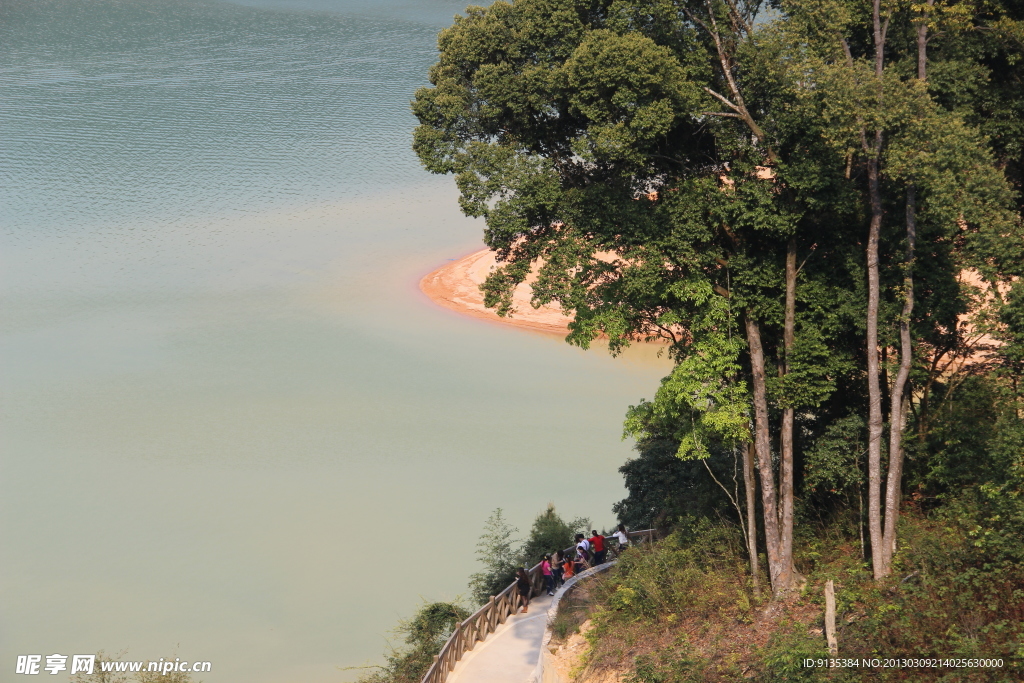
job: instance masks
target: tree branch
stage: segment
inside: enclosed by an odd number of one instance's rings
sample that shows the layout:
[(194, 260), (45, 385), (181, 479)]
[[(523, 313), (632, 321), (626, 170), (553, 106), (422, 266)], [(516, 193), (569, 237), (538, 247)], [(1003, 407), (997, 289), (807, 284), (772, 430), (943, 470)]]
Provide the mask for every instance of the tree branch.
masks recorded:
[(704, 116), (708, 116), (729, 117), (734, 118), (743, 119), (742, 115), (737, 113), (715, 112), (700, 112), (700, 115)]
[(717, 99), (730, 108), (737, 112), (741, 112), (741, 108), (729, 100), (729, 99), (713, 90), (710, 88), (705, 86), (703, 89)]

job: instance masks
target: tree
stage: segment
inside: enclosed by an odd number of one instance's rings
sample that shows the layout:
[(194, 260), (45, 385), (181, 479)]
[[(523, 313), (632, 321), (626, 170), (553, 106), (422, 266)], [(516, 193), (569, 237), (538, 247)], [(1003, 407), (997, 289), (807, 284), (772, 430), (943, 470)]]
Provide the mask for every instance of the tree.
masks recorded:
[[(456, 174), (464, 212), (486, 218), (485, 239), (505, 263), (484, 284), (488, 305), (511, 314), (511, 292), (539, 262), (539, 276), (533, 286), (535, 304), (555, 301), (574, 316), (569, 341), (585, 347), (598, 335), (607, 335), (614, 353), (634, 339), (664, 337), (682, 366), (675, 378), (700, 368), (704, 360), (689, 330), (702, 325), (734, 330), (733, 345), (746, 338), (741, 357), (721, 360), (744, 365), (742, 377), (720, 377), (722, 390), (733, 397), (748, 394), (753, 416), (742, 416), (742, 401), (703, 420), (707, 428), (731, 413), (733, 435), (756, 443), (771, 579), (778, 592), (788, 590), (795, 577), (792, 556), (793, 451), (791, 434), (796, 401), (783, 398), (816, 377), (805, 363), (803, 381), (785, 377), (798, 369), (796, 357), (778, 365), (784, 379), (774, 383), (765, 366), (775, 356), (782, 361), (782, 336), (795, 356), (796, 263), (793, 254), (804, 210), (795, 194), (778, 190), (809, 181), (783, 178), (778, 150), (765, 144), (766, 134), (749, 104), (758, 101), (732, 73), (750, 41), (759, 5), (755, 2), (732, 11), (725, 5), (650, 3), (641, 5), (528, 0), (510, 5), (499, 2), (487, 9), (473, 8), (440, 36), (441, 60), (430, 72), (434, 87), (419, 91), (413, 108), (420, 120), (414, 147), (430, 171)], [(779, 482), (773, 464), (769, 401), (787, 402)], [(778, 335), (778, 349), (763, 350)]]
[[(873, 0), (867, 17), (859, 3), (825, 2), (783, 4), (804, 49), (795, 55), (815, 87), (807, 93), (823, 116), (833, 123), (826, 133), (836, 151), (845, 150), (852, 183), (863, 183), (868, 222), (866, 249), (867, 298), (865, 348), (868, 397), (868, 524), (876, 579), (888, 575), (895, 550), (903, 463), (903, 435), (910, 406), (910, 377), (915, 355), (915, 339), (951, 338), (956, 345), (962, 328), (958, 318), (972, 309), (968, 298), (956, 291), (950, 298), (955, 307), (931, 304), (915, 321), (915, 283), (922, 274), (931, 287), (939, 280), (955, 281), (965, 269), (976, 269), (992, 287), (1011, 276), (1013, 248), (994, 247), (997, 234), (1020, 248), (1019, 218), (1012, 213), (1012, 197), (1003, 173), (979, 132), (958, 111), (946, 109), (928, 90), (929, 30), (940, 16), (943, 40), (961, 32), (972, 16), (964, 6), (887, 4)], [(884, 328), (896, 331), (899, 362), (886, 398), (882, 390), (885, 359), (891, 343)], [(927, 238), (933, 272), (925, 274), (915, 261), (920, 236)], [(942, 66), (945, 80), (968, 77), (963, 64), (951, 60)], [(888, 465), (883, 472), (884, 397), (889, 403)], [(902, 237), (886, 224), (899, 206), (905, 228)], [(892, 305), (886, 310), (887, 269)], [(927, 330), (925, 320), (938, 329)]]
[[(615, 352), (636, 339), (666, 339), (677, 365), (652, 401), (641, 403), (629, 416), (626, 429), (641, 438), (669, 432), (678, 442), (680, 457), (706, 458), (710, 444), (748, 446), (756, 462), (771, 583), (777, 595), (799, 583), (792, 549), (799, 438), (812, 439), (859, 405), (868, 414), (868, 526), (877, 577), (888, 573), (901, 493), (902, 435), (909, 403), (915, 338), (938, 347), (961, 336), (959, 318), (973, 306), (956, 281), (963, 269), (974, 266), (989, 283), (1007, 282), (1013, 260), (996, 235), (1020, 242), (1009, 188), (984, 139), (960, 110), (933, 97), (920, 67), (934, 7), (833, 0), (778, 3), (776, 14), (765, 16), (760, 2), (685, 0), (637, 1), (523, 0), (470, 9), (439, 37), (440, 60), (413, 104), (419, 120), (414, 146), (429, 171), (455, 174), (465, 213), (486, 218), (485, 240), (503, 262), (484, 284), (487, 304), (512, 315), (511, 293), (535, 267), (534, 304), (556, 302), (573, 317), (568, 340), (583, 347), (602, 334)], [(884, 408), (890, 347), (901, 358), (889, 391), (890, 446), (884, 529), (882, 512)], [(898, 233), (889, 220), (897, 206), (903, 218)]]
[(519, 551), (521, 566), (530, 567), (538, 563), (543, 555), (567, 549), (573, 546), (576, 533), (584, 533), (589, 535), (590, 521), (585, 518), (576, 518), (568, 523), (557, 514), (553, 503), (549, 503), (545, 511), (538, 515), (533, 522), (530, 533)]
[(440, 649), (449, 638), (457, 625), (470, 616), (470, 612), (456, 603), (436, 602), (424, 604), (410, 620), (400, 622), (394, 633), (402, 638), (404, 647), (400, 649), (392, 648), (391, 652), (385, 655), (386, 662), (384, 666), (372, 667), (378, 670), (359, 678), (359, 683), (418, 683), (426, 673)]
[(469, 587), (474, 600), (481, 604), (507, 587), (515, 578), (516, 569), (520, 566), (520, 544), (514, 536), (519, 530), (508, 524), (504, 518), (502, 508), (497, 508), (486, 521), (483, 533), (478, 540), (476, 553), (479, 561), (484, 567), (483, 571), (470, 575)]
[[(637, 455), (620, 467), (628, 493), (627, 497), (613, 505), (618, 521), (631, 530), (653, 528), (668, 530), (678, 523), (681, 518), (717, 517), (719, 512), (727, 509), (721, 490), (710, 481), (701, 461), (679, 459), (678, 454), (679, 442), (672, 438), (663, 436), (638, 441), (635, 447)], [(723, 477), (728, 478), (731, 458), (716, 449), (709, 464)]]

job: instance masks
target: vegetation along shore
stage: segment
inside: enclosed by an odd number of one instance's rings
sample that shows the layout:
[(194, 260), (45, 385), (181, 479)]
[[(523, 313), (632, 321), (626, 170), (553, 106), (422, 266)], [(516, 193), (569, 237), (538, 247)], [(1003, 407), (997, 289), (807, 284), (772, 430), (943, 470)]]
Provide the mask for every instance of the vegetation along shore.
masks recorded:
[[(439, 60), (415, 98), (415, 149), (428, 171), (455, 176), (464, 213), (485, 219), (484, 241), (496, 258), (480, 287), (482, 305), (502, 316), (516, 315), (528, 287), (530, 304), (557, 308), (565, 318), (566, 341), (584, 348), (604, 336), (612, 353), (644, 339), (664, 341), (675, 366), (651, 397), (628, 409), (624, 433), (636, 441), (637, 457), (621, 467), (630, 496), (613, 506), (619, 521), (632, 528), (658, 527), (664, 540), (625, 552), (621, 561), (567, 601), (553, 628), (572, 676), (581, 681), (878, 680), (1024, 680), (1024, 405), (1024, 224), (1024, 5), (1008, 1), (778, 0), (518, 0), (471, 8), (439, 35)], [(415, 681), (468, 605), (429, 605), (402, 628), (408, 642), (366, 681)], [(474, 600), (485, 599), (508, 560), (533, 561), (538, 525), (518, 556), (496, 517), (481, 542), (485, 571), (473, 577)]]

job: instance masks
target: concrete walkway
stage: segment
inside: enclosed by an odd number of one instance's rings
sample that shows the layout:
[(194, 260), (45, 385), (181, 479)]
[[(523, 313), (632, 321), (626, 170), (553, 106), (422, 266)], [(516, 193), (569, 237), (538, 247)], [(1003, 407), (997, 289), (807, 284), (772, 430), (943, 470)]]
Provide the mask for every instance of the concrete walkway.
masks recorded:
[(526, 614), (520, 613), (510, 617), (492, 634), (477, 644), (473, 650), (465, 654), (448, 676), (446, 683), (526, 683), (534, 673), (539, 659), (541, 645), (547, 623), (547, 612), (552, 600), (551, 596), (541, 595), (533, 599)]

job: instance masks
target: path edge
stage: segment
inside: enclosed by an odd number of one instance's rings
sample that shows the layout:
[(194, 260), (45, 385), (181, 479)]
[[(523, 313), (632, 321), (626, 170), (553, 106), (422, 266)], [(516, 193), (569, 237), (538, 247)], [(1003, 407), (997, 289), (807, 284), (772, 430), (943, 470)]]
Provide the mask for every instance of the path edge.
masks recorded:
[(555, 594), (547, 613), (546, 625), (540, 648), (537, 666), (527, 683), (571, 683), (553, 668), (547, 665), (552, 655), (549, 649), (549, 645), (553, 636), (551, 626), (558, 613), (558, 609), (561, 598), (581, 580), (589, 578), (614, 566), (618, 563), (618, 558), (592, 568), (570, 578)]

